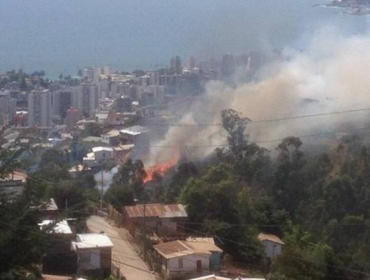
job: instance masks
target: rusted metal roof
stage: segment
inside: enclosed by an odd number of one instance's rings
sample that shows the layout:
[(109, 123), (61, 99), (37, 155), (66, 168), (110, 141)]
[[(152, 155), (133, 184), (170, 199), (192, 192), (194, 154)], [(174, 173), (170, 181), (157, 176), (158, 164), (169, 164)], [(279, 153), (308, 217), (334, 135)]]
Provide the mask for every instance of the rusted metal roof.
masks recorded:
[(161, 204), (146, 204), (145, 207), (142, 203), (134, 206), (126, 206), (125, 209), (126, 212), (130, 218), (135, 218), (144, 217), (144, 207), (145, 209), (145, 216), (147, 217), (170, 218), (183, 217), (187, 217), (187, 214), (185, 208), (182, 204), (171, 204), (167, 205)]

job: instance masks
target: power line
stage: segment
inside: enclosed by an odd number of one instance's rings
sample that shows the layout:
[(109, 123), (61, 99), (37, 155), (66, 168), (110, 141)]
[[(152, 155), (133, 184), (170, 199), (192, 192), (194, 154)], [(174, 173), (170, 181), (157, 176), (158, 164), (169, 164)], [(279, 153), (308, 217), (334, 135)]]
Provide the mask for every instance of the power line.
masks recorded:
[[(325, 264), (326, 266), (343, 270), (343, 271), (347, 271), (349, 272), (362, 274), (368, 276), (370, 276), (370, 272), (366, 272), (355, 270), (345, 268), (337, 266), (326, 264)], [(211, 235), (211, 236), (215, 237), (220, 240), (224, 240), (237, 245), (245, 246), (247, 245), (246, 243), (238, 242), (234, 240), (223, 238), (221, 238), (216, 235)], [(179, 225), (178, 226), (188, 230), (190, 230), (199, 234), (199, 233), (204, 235), (207, 236), (208, 236), (211, 234), (203, 232)], [(307, 260), (294, 257), (295, 260), (299, 260), (303, 261), (317, 265), (315, 262)]]
[[(326, 116), (342, 114), (354, 113), (359, 112), (370, 111), (370, 108), (361, 108), (359, 109), (352, 109), (340, 111), (336, 111), (324, 113), (311, 114), (305, 115), (301, 115), (290, 117), (285, 117), (270, 119), (264, 119), (248, 122), (248, 124), (270, 123), (275, 122), (285, 121), (292, 120), (309, 118)], [(152, 123), (154, 124), (147, 123), (149, 124), (144, 124), (144, 126), (155, 126), (178, 127), (215, 127), (222, 126), (222, 124), (220, 123), (201, 123), (197, 124), (177, 123), (172, 123), (168, 124), (164, 123)]]
[[(228, 145), (226, 144), (221, 144), (219, 145), (142, 145), (144, 146), (139, 145), (135, 145), (134, 149), (135, 148), (217, 148), (217, 147), (221, 148), (228, 147)], [(350, 132), (363, 131), (370, 130), (370, 127), (360, 127), (362, 128), (348, 129), (346, 130), (328, 131), (312, 134), (301, 135), (295, 136), (293, 137), (301, 138), (305, 138), (316, 137), (320, 136), (333, 135), (339, 133), (345, 133)], [(258, 139), (254, 141), (250, 141), (251, 143), (262, 144), (278, 142), (282, 141), (289, 136), (285, 136), (284, 138), (270, 139), (265, 140), (261, 139), (261, 140)]]

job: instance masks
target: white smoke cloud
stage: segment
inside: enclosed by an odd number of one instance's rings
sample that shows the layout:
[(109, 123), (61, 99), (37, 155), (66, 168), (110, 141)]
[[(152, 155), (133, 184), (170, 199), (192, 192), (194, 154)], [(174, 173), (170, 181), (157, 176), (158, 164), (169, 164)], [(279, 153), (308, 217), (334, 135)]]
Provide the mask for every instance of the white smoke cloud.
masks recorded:
[[(316, 35), (304, 51), (299, 51), (287, 48), (283, 52), (285, 58), (280, 61), (271, 63), (260, 72), (258, 82), (239, 83), (233, 88), (220, 82), (211, 82), (207, 85), (205, 94), (190, 108), (188, 113), (180, 120), (178, 124), (220, 123), (220, 111), (229, 108), (235, 109), (254, 121), (261, 120), (291, 117), (302, 115), (351, 110), (370, 107), (370, 37), (366, 36), (355, 35), (350, 37), (342, 35), (339, 30), (331, 28), (323, 30)], [(256, 141), (263, 141), (283, 138), (287, 136), (297, 136), (341, 129), (344, 123), (350, 123), (351, 128), (364, 126), (370, 114), (366, 111), (356, 113), (325, 116), (269, 123), (250, 123), (247, 130), (251, 140)], [(163, 140), (155, 145), (162, 146), (204, 146), (223, 145), (226, 141), (221, 127), (190, 127), (174, 126), (169, 129)], [(151, 164), (167, 161), (174, 154), (160, 149), (151, 150), (152, 158), (147, 162)], [(196, 158), (202, 157), (213, 151), (215, 147), (193, 149), (189, 154)]]

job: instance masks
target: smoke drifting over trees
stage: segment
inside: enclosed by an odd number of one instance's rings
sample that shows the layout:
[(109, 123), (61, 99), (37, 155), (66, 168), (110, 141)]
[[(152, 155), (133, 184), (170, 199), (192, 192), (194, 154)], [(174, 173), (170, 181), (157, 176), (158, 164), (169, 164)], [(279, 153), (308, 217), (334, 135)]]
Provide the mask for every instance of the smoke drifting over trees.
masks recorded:
[[(179, 146), (202, 146), (189, 148), (188, 153), (191, 157), (201, 158), (212, 152), (217, 145), (226, 145), (226, 140), (221, 126), (203, 126), (199, 124), (221, 124), (220, 112), (225, 109), (231, 108), (241, 113), (252, 120), (247, 130), (251, 140), (268, 147), (267, 142), (289, 136), (299, 136), (324, 132), (359, 128), (366, 125), (369, 112), (364, 111), (348, 114), (337, 114), (317, 117), (271, 122), (255, 122), (257, 121), (293, 117), (297, 116), (360, 109), (370, 107), (370, 81), (367, 70), (370, 66), (370, 38), (358, 35), (344, 36), (339, 30), (328, 28), (319, 32), (313, 37), (305, 50), (284, 49), (281, 58), (273, 60), (259, 72), (256, 81), (246, 83), (239, 80), (246, 74), (238, 72), (235, 76), (235, 86), (229, 86), (222, 82), (211, 82), (207, 85), (205, 94), (201, 97), (189, 108), (189, 112), (182, 117), (178, 124), (197, 125), (201, 126), (174, 126), (169, 128), (164, 140), (159, 142), (155, 146), (175, 146), (174, 151)], [(167, 162), (173, 153), (165, 153), (159, 148), (153, 148), (151, 152), (154, 156), (149, 162)]]

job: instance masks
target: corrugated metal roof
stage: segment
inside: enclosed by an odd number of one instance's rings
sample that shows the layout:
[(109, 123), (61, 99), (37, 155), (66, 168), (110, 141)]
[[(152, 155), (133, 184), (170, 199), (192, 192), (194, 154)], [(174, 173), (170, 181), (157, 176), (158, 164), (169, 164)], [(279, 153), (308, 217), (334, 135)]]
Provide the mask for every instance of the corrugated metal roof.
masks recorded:
[(113, 247), (113, 243), (111, 241), (109, 237), (104, 234), (90, 233), (86, 234), (77, 234), (76, 241), (77, 242), (72, 242), (72, 246), (74, 249), (81, 248), (79, 249), (94, 248), (103, 248), (107, 247), (111, 248)]
[(185, 208), (182, 204), (172, 204), (168, 205), (160, 204), (147, 204), (146, 203), (145, 208), (143, 204), (137, 204), (139, 205), (131, 206), (126, 206), (125, 209), (126, 212), (130, 218), (143, 217), (144, 217), (144, 207), (145, 209), (145, 216), (148, 217), (171, 218), (182, 217), (187, 217), (187, 214)]
[(163, 243), (156, 245), (153, 246), (156, 251), (165, 258), (167, 259), (190, 255), (194, 254), (194, 252), (189, 248), (184, 245), (182, 241), (177, 240), (175, 241)]
[(267, 234), (261, 233), (258, 235), (258, 239), (262, 242), (263, 241), (269, 241), (280, 244), (284, 245), (284, 242), (277, 236), (271, 234)]
[(190, 239), (183, 241), (178, 240), (170, 242), (162, 243), (154, 246), (154, 249), (161, 255), (165, 258), (169, 259), (187, 255), (197, 254), (202, 255), (209, 255), (213, 252), (222, 252), (222, 250), (215, 245), (213, 238), (203, 238), (199, 239)]
[(207, 254), (210, 252), (222, 252), (222, 250), (218, 247), (215, 245), (214, 240), (213, 238), (187, 238), (186, 242), (185, 240), (186, 245), (192, 249), (195, 253), (203, 254)]
[(148, 132), (148, 130), (147, 128), (142, 126), (137, 125), (135, 126), (134, 126), (122, 129), (120, 132), (123, 134), (135, 135), (139, 135), (143, 133)]

